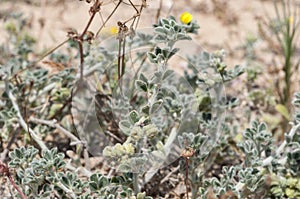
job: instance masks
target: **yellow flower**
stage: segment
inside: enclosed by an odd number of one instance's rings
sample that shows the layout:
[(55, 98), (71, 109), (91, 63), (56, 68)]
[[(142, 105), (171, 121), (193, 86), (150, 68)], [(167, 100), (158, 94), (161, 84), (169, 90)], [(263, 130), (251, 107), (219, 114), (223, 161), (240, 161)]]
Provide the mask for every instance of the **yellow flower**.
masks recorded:
[(110, 34), (112, 34), (113, 35), (118, 33), (118, 27), (114, 26), (110, 28)]
[(123, 144), (126, 154), (132, 155), (133, 153), (134, 155), (134, 150), (135, 150), (133, 145), (130, 143), (125, 143)]
[(183, 12), (180, 16), (180, 21), (185, 24), (189, 24), (192, 20), (193, 18), (192, 14), (191, 14), (188, 12)]
[(291, 15), (288, 19), (290, 25), (292, 25), (294, 21), (293, 15), (292, 17)]

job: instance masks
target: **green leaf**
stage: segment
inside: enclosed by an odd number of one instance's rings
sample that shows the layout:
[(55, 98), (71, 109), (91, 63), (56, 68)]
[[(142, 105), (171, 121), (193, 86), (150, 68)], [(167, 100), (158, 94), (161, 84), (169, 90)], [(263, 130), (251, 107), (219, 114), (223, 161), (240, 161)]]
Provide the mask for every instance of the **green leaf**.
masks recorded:
[(133, 124), (134, 124), (139, 121), (140, 118), (138, 112), (135, 110), (131, 111), (129, 114), (130, 120), (132, 123)]
[(151, 52), (149, 52), (147, 54), (149, 60), (151, 60), (149, 61), (153, 63), (157, 63), (157, 58), (155, 54)]
[(172, 49), (172, 50), (169, 54), (167, 58), (169, 59), (174, 55), (180, 50), (179, 48), (176, 48)]
[(266, 124), (265, 123), (261, 123), (259, 126), (259, 127), (258, 131), (261, 132), (266, 130), (267, 128)]
[(150, 107), (147, 105), (141, 108), (141, 112), (147, 115), (149, 115)]
[(154, 113), (160, 109), (161, 109), (161, 105), (163, 104), (163, 100), (161, 99), (160, 99), (156, 101), (152, 104), (151, 109), (151, 113)]
[(160, 34), (167, 34), (167, 32), (164, 28), (160, 26), (161, 27), (158, 27), (154, 28), (155, 33)]
[(128, 164), (124, 163), (122, 164), (120, 164), (116, 170), (119, 172), (128, 172), (132, 171), (132, 166)]
[(166, 79), (168, 78), (173, 76), (172, 75), (174, 74), (174, 71), (172, 70), (167, 70), (163, 73), (163, 77), (161, 78)]
[(126, 135), (128, 136), (130, 135), (130, 131), (131, 123), (127, 120), (121, 120), (119, 123), (119, 127), (122, 132)]
[(144, 82), (147, 83), (148, 81), (147, 77), (142, 73), (140, 73), (139, 79)]
[(147, 87), (147, 83), (141, 80), (136, 80), (135, 82), (135, 86), (136, 88), (140, 88), (142, 90), (146, 92), (148, 88)]
[(277, 111), (289, 121), (290, 121), (290, 115), (287, 108), (285, 106), (281, 104), (277, 104), (275, 108)]
[(177, 36), (177, 40), (191, 40), (193, 39), (189, 36), (183, 33), (179, 33)]

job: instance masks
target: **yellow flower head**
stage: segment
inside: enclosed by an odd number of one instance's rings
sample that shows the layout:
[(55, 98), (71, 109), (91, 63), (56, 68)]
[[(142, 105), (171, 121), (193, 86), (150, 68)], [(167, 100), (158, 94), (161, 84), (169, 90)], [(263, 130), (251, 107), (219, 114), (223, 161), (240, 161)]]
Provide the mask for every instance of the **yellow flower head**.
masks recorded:
[(114, 26), (110, 28), (110, 33), (113, 35), (118, 33), (118, 27)]
[(192, 20), (193, 18), (192, 14), (191, 14), (188, 12), (183, 12), (180, 16), (180, 21), (185, 24), (189, 24)]
[(130, 143), (125, 143), (123, 144), (126, 154), (132, 155), (133, 153), (134, 155), (134, 150), (135, 150), (133, 145)]
[(294, 21), (293, 15), (292, 17), (291, 15), (288, 19), (290, 25), (292, 25)]

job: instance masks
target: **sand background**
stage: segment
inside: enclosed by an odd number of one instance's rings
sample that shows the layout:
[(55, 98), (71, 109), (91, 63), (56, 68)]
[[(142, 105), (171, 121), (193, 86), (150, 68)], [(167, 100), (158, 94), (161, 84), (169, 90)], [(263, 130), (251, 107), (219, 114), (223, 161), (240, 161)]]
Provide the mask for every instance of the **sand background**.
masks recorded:
[[(249, 1), (245, 0), (237, 0), (223, 1), (217, 0), (215, 4), (209, 0), (163, 0), (161, 12), (161, 17), (166, 17), (169, 13), (178, 18), (182, 12), (187, 11), (193, 14), (194, 20), (197, 20), (201, 28), (198, 35), (195, 38), (197, 43), (203, 48), (209, 50), (216, 50), (222, 48), (229, 52), (234, 51), (244, 43), (247, 34), (257, 34), (257, 18), (266, 15), (274, 15), (273, 2), (271, 1), (253, 0)], [(0, 32), (1, 36), (0, 41), (5, 42), (7, 36), (3, 30), (3, 24), (5, 20), (5, 14), (22, 12), (30, 20), (31, 26), (30, 32), (38, 41), (37, 50), (54, 47), (66, 38), (66, 29), (73, 28), (81, 32), (84, 28), (89, 18), (88, 10), (91, 5), (83, 1), (73, 0), (49, 1), (51, 0), (31, 1), (27, 4), (26, 1), (2, 1), (1, 4), (0, 12), (5, 13), (1, 20)], [(149, 27), (156, 22), (156, 17), (160, 4), (160, 0), (148, 0), (139, 24), (139, 28), (145, 28)], [(126, 5), (121, 5), (111, 19), (107, 24), (107, 28), (115, 26), (118, 20), (125, 20), (135, 13), (134, 9)], [(113, 2), (108, 0), (104, 0), (101, 9), (102, 18), (106, 18), (114, 8), (117, 1)], [(96, 32), (102, 22), (100, 15), (94, 20), (90, 30)], [(139, 4), (141, 0), (134, 0), (134, 4)]]

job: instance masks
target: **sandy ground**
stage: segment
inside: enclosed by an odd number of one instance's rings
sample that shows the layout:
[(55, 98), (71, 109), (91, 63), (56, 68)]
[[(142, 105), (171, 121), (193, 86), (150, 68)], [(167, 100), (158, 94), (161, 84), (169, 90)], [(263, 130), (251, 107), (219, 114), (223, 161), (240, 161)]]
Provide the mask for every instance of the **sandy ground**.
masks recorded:
[[(270, 14), (273, 8), (272, 1), (251, 0), (251, 1), (242, 0), (220, 1), (220, 11), (215, 11), (211, 0), (183, 0), (177, 1), (167, 0), (163, 0), (163, 5), (161, 11), (161, 17), (168, 16), (168, 12), (178, 18), (182, 12), (187, 11), (193, 14), (194, 19), (198, 21), (201, 27), (199, 34), (196, 38), (198, 43), (205, 49), (212, 50), (223, 48), (228, 50), (232, 50), (243, 43), (247, 34), (257, 33), (257, 25), (256, 16), (263, 15), (267, 12)], [(66, 38), (66, 28), (73, 28), (81, 32), (85, 26), (89, 18), (88, 10), (90, 5), (82, 1), (75, 0), (53, 1), (41, 0), (39, 4), (37, 0), (35, 5), (27, 4), (23, 1), (6, 1), (1, 4), (0, 11), (18, 12), (22, 12), (31, 20), (32, 24), (31, 33), (36, 37), (39, 42), (38, 46), (39, 50), (46, 48), (53, 47)], [(159, 0), (148, 0), (146, 9), (142, 16), (139, 28), (149, 27), (155, 22), (155, 18), (159, 5)], [(123, 5), (117, 11), (107, 25), (107, 27), (116, 26), (116, 22), (120, 20), (125, 20), (135, 13), (134, 9), (129, 6)], [(101, 10), (102, 18), (106, 18), (113, 9), (115, 5), (108, 0), (104, 1), (103, 6)], [(99, 14), (93, 22), (91, 30), (96, 32), (102, 22)], [(141, 0), (135, 0), (137, 5)], [(3, 29), (0, 34), (3, 35)]]
[[(228, 1), (224, 0), (163, 0), (160, 16), (165, 17), (170, 14), (178, 18), (182, 12), (187, 11), (193, 14), (194, 20), (197, 20), (201, 28), (198, 35), (195, 37), (195, 41), (204, 49), (210, 51), (218, 50), (224, 48), (227, 52), (229, 65), (233, 65), (243, 62), (243, 54), (239, 48), (245, 43), (246, 36), (250, 34), (257, 35), (257, 17), (265, 16), (267, 12), (270, 16), (274, 15), (273, 0), (232, 0)], [(91, 5), (84, 1), (72, 0), (39, 0), (33, 0), (34, 3), (29, 4), (22, 0), (8, 1), (0, 0), (0, 14), (4, 13), (0, 22), (0, 42), (5, 42), (7, 37), (3, 29), (3, 23), (7, 14), (22, 12), (29, 20), (31, 24), (30, 34), (37, 38), (37, 52), (54, 47), (66, 39), (66, 32), (68, 28), (73, 28), (80, 32), (82, 32), (89, 18), (89, 9)], [(156, 22), (156, 17), (160, 4), (160, 0), (147, 0), (147, 8), (143, 11), (141, 19), (139, 24), (139, 28), (145, 28), (149, 27)], [(131, 17), (136, 12), (133, 8), (127, 5), (123, 4), (117, 10), (107, 24), (103, 32), (107, 32), (112, 27), (116, 26), (117, 21), (123, 21)], [(107, 0), (103, 0), (103, 5), (101, 8), (101, 15), (96, 16), (91, 26), (90, 30), (96, 32), (101, 25), (103, 20), (111, 13), (118, 1)], [(140, 4), (141, 0), (131, 0), (136, 4)], [(295, 2), (300, 0), (294, 0)]]

